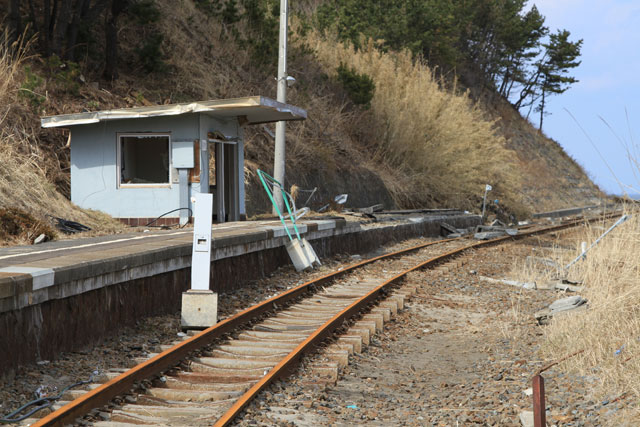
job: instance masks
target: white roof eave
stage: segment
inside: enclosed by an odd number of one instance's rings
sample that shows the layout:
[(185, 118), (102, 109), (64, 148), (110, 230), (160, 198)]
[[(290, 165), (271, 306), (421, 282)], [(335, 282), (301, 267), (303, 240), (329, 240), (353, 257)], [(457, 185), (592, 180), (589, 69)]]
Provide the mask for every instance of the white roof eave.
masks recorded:
[[(303, 120), (307, 118), (307, 111), (292, 105), (281, 103), (269, 98), (257, 96), (257, 97), (240, 98), (225, 100), (216, 100), (178, 104), (131, 108), (50, 116), (41, 118), (41, 124), (43, 128), (65, 127), (97, 123), (105, 121), (179, 115), (189, 113), (209, 113), (215, 116), (216, 112), (221, 113), (221, 117), (233, 116), (233, 112), (238, 112), (236, 116), (245, 116), (246, 111), (274, 115), (269, 120), (249, 120), (250, 124), (278, 121)], [(272, 114), (277, 112), (282, 114)]]

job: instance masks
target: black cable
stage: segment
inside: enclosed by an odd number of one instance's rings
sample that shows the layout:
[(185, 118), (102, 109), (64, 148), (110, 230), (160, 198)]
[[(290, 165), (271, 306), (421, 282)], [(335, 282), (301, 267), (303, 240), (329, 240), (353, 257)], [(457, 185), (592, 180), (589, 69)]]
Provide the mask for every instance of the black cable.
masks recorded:
[[(72, 388), (93, 382), (94, 376), (98, 375), (99, 371), (95, 370), (90, 376), (88, 380), (76, 382), (62, 389), (62, 390), (58, 395), (49, 397), (50, 396), (40, 397), (32, 401), (27, 403), (0, 419), (0, 424), (11, 424), (20, 422), (28, 418), (35, 413), (41, 410), (52, 406), (54, 402), (62, 398), (65, 392)], [(22, 415), (17, 415), (34, 405), (38, 405)]]
[(87, 226), (77, 222), (61, 218), (48, 214), (45, 215), (57, 221), (56, 227), (61, 231), (68, 234), (73, 234), (78, 232), (89, 231), (92, 229)]
[[(166, 215), (167, 215), (176, 211), (184, 210), (188, 210), (190, 216), (193, 216), (193, 213), (191, 209), (187, 207), (188, 208), (180, 208), (174, 209), (163, 214), (146, 224), (145, 227), (148, 227), (155, 222)], [(183, 225), (178, 227), (180, 228), (180, 229), (185, 227), (188, 223), (188, 221)]]

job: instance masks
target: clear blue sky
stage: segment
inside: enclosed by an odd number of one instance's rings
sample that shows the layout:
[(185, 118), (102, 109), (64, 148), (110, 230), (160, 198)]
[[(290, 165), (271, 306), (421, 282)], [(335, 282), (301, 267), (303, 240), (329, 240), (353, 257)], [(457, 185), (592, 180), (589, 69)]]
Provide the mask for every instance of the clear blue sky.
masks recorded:
[[(583, 166), (591, 178), (604, 190), (612, 194), (631, 193), (640, 193), (640, 150), (639, 144), (640, 102), (640, 0), (529, 0), (529, 5), (535, 4), (546, 19), (546, 25), (554, 32), (558, 29), (568, 29), (572, 34), (571, 40), (583, 39), (582, 64), (571, 72), (580, 81), (563, 94), (549, 98), (548, 111), (553, 114), (546, 117), (543, 126), (544, 133), (559, 142), (569, 154)], [(618, 140), (600, 117), (607, 122), (622, 141)], [(630, 162), (629, 153), (638, 163)], [(579, 124), (574, 121), (566, 110), (572, 114)], [(538, 116), (531, 120), (538, 124)], [(580, 130), (581, 125), (588, 137)], [(622, 189), (617, 180), (624, 184)]]

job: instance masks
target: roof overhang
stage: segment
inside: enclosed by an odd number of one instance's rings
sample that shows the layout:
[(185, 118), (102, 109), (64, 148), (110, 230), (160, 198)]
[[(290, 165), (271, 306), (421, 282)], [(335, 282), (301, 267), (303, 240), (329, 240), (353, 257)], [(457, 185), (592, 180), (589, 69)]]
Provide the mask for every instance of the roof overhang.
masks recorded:
[(291, 105), (282, 103), (266, 97), (257, 96), (253, 97), (239, 98), (221, 100), (212, 100), (188, 103), (129, 108), (42, 117), (41, 124), (43, 128), (66, 127), (97, 123), (106, 121), (179, 115), (189, 113), (203, 113), (213, 117), (225, 120), (237, 118), (244, 124), (256, 124), (282, 121), (303, 120), (307, 118), (307, 113), (304, 109)]

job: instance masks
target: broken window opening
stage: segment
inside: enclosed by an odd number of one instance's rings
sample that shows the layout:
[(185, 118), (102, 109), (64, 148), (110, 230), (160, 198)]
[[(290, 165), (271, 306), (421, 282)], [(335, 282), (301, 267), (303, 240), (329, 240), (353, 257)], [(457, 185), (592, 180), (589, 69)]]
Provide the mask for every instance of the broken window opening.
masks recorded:
[(125, 135), (119, 135), (119, 157), (120, 163), (119, 167), (120, 173), (119, 184), (124, 186), (137, 185), (170, 185), (170, 136), (166, 134), (129, 134)]

